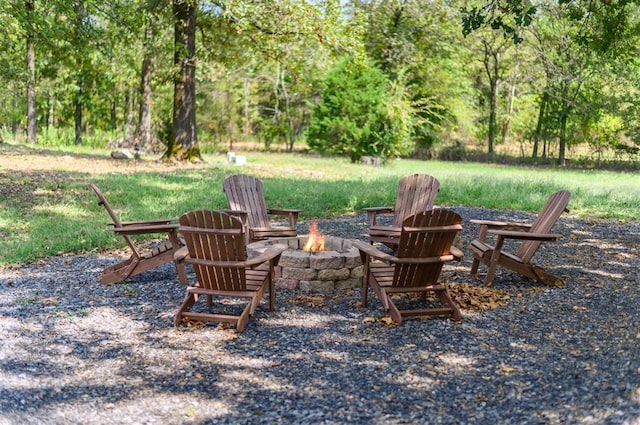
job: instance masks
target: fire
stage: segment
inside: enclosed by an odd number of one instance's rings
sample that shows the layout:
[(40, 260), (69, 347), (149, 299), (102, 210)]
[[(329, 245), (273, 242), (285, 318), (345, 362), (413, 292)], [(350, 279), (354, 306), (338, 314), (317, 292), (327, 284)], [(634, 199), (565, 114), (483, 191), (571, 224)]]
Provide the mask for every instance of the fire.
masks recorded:
[(316, 252), (324, 250), (325, 237), (319, 230), (316, 221), (312, 221), (309, 225), (309, 233), (307, 243), (304, 245), (303, 250), (304, 251)]

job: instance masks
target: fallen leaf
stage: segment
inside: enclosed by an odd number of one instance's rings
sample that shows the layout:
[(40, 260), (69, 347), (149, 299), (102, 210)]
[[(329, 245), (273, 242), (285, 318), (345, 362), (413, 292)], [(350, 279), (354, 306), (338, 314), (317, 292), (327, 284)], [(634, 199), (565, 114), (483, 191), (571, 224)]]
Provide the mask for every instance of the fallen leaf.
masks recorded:
[(502, 372), (506, 374), (510, 374), (513, 373), (517, 371), (517, 369), (509, 366), (502, 366), (501, 369)]
[(393, 320), (390, 316), (384, 315), (386, 316), (376, 317), (367, 317), (363, 319), (362, 323), (380, 323), (388, 325), (392, 325), (394, 324)]

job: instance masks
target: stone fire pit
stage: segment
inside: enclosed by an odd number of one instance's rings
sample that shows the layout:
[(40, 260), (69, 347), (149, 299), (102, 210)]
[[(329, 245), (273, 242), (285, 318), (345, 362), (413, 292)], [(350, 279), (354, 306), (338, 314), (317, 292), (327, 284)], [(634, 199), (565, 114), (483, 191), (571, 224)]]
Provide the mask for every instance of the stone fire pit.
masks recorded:
[(272, 244), (283, 244), (288, 245), (289, 249), (283, 252), (275, 271), (276, 279), (276, 287), (290, 289), (300, 289), (307, 292), (329, 292), (335, 290), (360, 287), (362, 282), (363, 268), (358, 249), (353, 247), (351, 242), (347, 239), (325, 236), (324, 251), (314, 252), (303, 251), (302, 247), (307, 243), (308, 235), (303, 235), (296, 237), (271, 239), (252, 243), (247, 246), (247, 255), (252, 258), (262, 253)]

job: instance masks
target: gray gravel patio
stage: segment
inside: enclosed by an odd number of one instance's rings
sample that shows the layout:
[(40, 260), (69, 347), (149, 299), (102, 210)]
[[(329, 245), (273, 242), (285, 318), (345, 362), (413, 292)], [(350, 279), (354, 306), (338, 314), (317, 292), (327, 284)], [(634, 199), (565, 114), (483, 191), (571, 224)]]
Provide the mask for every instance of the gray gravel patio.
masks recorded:
[[(590, 221), (563, 216), (554, 230), (564, 236), (560, 242), (544, 245), (536, 260), (566, 280), (565, 288), (542, 287), (500, 269), (494, 287), (510, 297), (505, 307), (481, 311), (464, 309), (462, 323), (440, 318), (409, 320), (398, 328), (377, 320), (383, 312), (375, 297), (367, 308), (361, 308), (359, 290), (310, 295), (294, 290), (278, 290), (275, 313), (268, 312), (266, 299), (242, 334), (215, 325), (174, 328), (171, 320), (184, 295), (171, 263), (114, 286), (102, 286), (97, 279), (102, 269), (115, 261), (114, 257), (85, 255), (52, 257), (33, 264), (0, 269), (0, 424), (328, 424), (351, 423), (374, 424), (640, 424), (640, 224)], [(477, 218), (531, 221), (531, 214), (472, 208), (453, 208), (464, 217), (463, 248), (467, 256), (461, 263), (447, 266), (441, 277), (452, 286), (481, 283), (468, 274), (471, 262), (467, 246), (478, 230), (467, 220)], [(338, 237), (364, 238), (366, 231), (364, 215), (319, 222), (321, 230)]]

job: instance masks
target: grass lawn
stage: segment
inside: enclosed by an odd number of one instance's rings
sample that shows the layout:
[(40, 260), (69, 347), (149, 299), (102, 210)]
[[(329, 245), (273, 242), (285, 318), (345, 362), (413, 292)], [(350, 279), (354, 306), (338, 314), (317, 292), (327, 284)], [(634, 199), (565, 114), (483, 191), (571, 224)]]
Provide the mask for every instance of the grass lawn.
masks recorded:
[(241, 167), (228, 163), (223, 155), (206, 156), (203, 164), (163, 164), (150, 157), (139, 161), (111, 160), (107, 151), (75, 151), (42, 150), (21, 145), (0, 144), (0, 233), (3, 243), (0, 265), (30, 262), (42, 257), (56, 254), (85, 252), (122, 246), (122, 240), (105, 230), (109, 219), (88, 187), (89, 182), (97, 183), (122, 220), (130, 220), (177, 216), (186, 211), (198, 208), (225, 208), (227, 204), (222, 189), (222, 180), (233, 173), (253, 174), (263, 180), (268, 206), (304, 209), (300, 220), (362, 213), (362, 207), (393, 205), (399, 178), (410, 173), (434, 174), (442, 186), (436, 202), (440, 206), (467, 206), (535, 212), (539, 210), (551, 193), (564, 189), (571, 190), (570, 214), (586, 218), (627, 221), (638, 220), (640, 179), (637, 174), (611, 171), (511, 167), (504, 165), (434, 161), (394, 160), (379, 168), (350, 163), (347, 159), (322, 157), (311, 155), (249, 152), (247, 165)]

